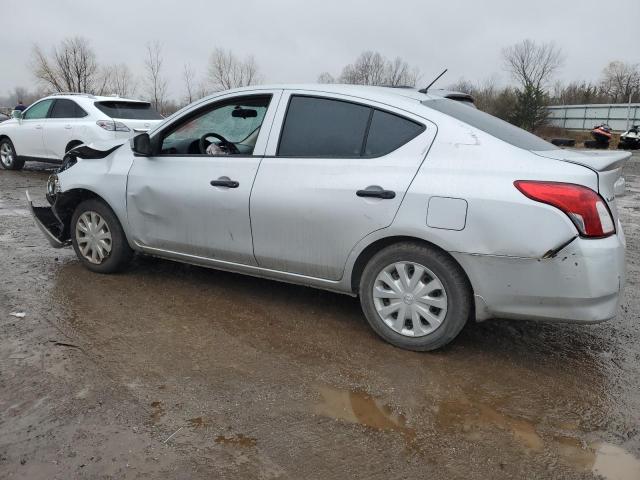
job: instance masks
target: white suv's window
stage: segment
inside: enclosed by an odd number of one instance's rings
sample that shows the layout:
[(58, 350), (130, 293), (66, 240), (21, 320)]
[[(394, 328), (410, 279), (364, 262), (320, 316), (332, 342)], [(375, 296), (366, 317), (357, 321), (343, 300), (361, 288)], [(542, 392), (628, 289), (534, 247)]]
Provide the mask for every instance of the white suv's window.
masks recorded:
[(53, 101), (52, 99), (47, 99), (39, 102), (27, 109), (25, 113), (23, 118), (26, 120), (37, 119), (42, 119), (46, 118), (51, 105)]
[(54, 104), (49, 114), (49, 118), (58, 118), (62, 119), (81, 118), (87, 116), (87, 113), (75, 102), (71, 100), (67, 99), (56, 99)]

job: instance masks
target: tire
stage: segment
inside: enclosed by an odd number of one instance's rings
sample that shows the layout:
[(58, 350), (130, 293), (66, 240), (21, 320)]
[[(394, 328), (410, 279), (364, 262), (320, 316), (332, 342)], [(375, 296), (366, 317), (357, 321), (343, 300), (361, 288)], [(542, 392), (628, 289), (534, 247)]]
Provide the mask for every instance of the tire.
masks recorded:
[[(364, 269), (360, 283), (360, 298), (362, 310), (370, 325), (379, 336), (396, 347), (416, 351), (431, 351), (442, 347), (449, 343), (460, 333), (472, 311), (472, 289), (462, 268), (447, 254), (435, 248), (416, 243), (407, 242), (393, 245), (385, 248), (373, 256)], [(403, 290), (404, 282), (393, 275), (394, 270), (398, 275), (398, 265), (406, 268), (408, 283), (419, 282)], [(399, 311), (395, 314), (398, 319), (394, 320), (393, 313), (383, 318), (383, 314), (399, 305)], [(400, 312), (407, 312), (403, 317), (407, 320), (400, 321)], [(393, 287), (386, 283), (385, 279), (395, 282)], [(420, 326), (414, 327), (413, 322), (417, 318)], [(395, 296), (395, 298), (379, 298), (384, 295)], [(374, 297), (374, 287), (379, 293)]]
[(0, 164), (4, 169), (9, 170), (21, 170), (24, 166), (24, 160), (20, 159), (17, 155), (16, 151), (12, 143), (8, 138), (3, 138), (5, 139), (0, 140)]
[(99, 199), (89, 199), (81, 202), (76, 208), (72, 217), (70, 228), (70, 233), (73, 247), (80, 261), (85, 267), (94, 272), (107, 274), (123, 270), (130, 262), (133, 252), (128, 243), (125, 234), (119, 221), (109, 206)]

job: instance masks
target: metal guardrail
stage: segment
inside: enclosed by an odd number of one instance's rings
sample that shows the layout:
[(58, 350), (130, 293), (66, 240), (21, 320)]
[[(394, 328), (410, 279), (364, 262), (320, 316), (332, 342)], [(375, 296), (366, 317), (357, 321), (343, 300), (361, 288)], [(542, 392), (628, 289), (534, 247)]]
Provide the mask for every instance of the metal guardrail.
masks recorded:
[(596, 124), (606, 123), (611, 127), (613, 131), (622, 132), (632, 125), (640, 125), (640, 103), (633, 103), (629, 104), (600, 104), (570, 105), (554, 106), (548, 107), (549, 113), (548, 121), (550, 125), (573, 130), (591, 130)]

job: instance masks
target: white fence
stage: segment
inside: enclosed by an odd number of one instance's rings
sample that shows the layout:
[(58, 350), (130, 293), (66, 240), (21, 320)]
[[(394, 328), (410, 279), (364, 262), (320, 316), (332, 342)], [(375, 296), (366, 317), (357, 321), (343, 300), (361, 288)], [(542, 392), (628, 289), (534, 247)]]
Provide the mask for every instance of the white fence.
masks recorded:
[(549, 107), (549, 122), (551, 125), (572, 130), (591, 130), (596, 124), (606, 123), (615, 131), (620, 132), (624, 131), (630, 126), (640, 124), (640, 103), (634, 103), (630, 104), (598, 104), (553, 106)]

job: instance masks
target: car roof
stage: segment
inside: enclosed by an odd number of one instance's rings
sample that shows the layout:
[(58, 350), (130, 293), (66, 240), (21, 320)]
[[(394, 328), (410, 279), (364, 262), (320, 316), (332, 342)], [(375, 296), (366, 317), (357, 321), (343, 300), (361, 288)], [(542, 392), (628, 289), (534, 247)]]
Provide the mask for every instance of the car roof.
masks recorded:
[(52, 94), (42, 98), (42, 99), (60, 99), (58, 98), (80, 100), (84, 99), (94, 101), (120, 101), (124, 102), (145, 103), (150, 103), (143, 100), (126, 98), (115, 95), (106, 96), (96, 95), (85, 93), (81, 93), (63, 92), (59, 93)]
[(388, 104), (393, 104), (399, 101), (413, 103), (442, 98), (448, 98), (473, 102), (472, 96), (464, 93), (441, 89), (434, 89), (425, 94), (413, 87), (394, 87), (340, 84), (273, 84), (271, 85), (256, 85), (218, 92), (206, 98), (213, 98), (223, 93), (240, 93), (244, 91), (273, 90), (279, 89), (286, 90), (294, 90), (323, 93), (343, 94)]

